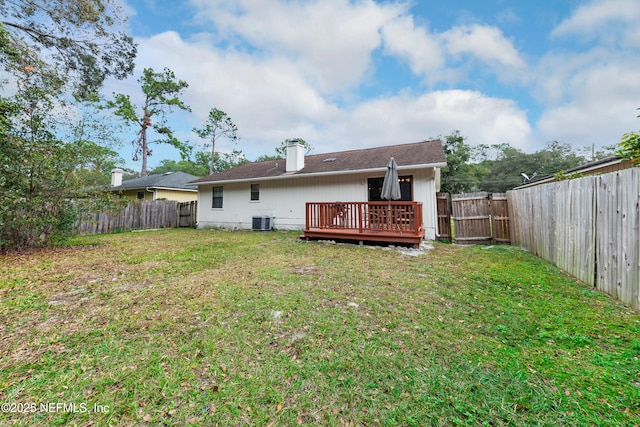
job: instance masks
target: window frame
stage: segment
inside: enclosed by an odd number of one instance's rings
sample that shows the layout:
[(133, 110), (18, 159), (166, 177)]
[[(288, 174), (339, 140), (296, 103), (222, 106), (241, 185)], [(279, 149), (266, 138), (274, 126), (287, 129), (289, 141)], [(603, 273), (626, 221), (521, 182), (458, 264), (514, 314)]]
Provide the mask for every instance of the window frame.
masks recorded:
[(256, 202), (260, 201), (260, 184), (250, 184), (250, 201), (252, 202)]
[[(212, 209), (222, 209), (223, 207), (224, 197), (223, 186), (214, 186), (212, 189), (212, 206), (211, 204)], [(216, 195), (217, 191), (215, 190), (218, 190), (219, 195)], [(219, 206), (216, 205), (219, 204)]]

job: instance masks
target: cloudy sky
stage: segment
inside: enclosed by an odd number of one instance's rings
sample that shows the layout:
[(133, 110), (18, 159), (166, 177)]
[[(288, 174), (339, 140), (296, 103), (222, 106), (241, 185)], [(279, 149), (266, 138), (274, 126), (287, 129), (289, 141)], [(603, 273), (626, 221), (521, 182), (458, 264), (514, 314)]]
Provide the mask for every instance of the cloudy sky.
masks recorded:
[[(181, 138), (195, 145), (202, 142), (189, 130), (202, 125), (213, 106), (226, 112), (237, 125), (240, 139), (237, 146), (251, 161), (262, 154), (274, 154), (274, 148), (287, 138), (302, 137), (314, 147), (314, 153), (414, 142), (446, 135), (458, 129), (471, 145), (506, 143), (530, 153), (555, 140), (579, 147), (600, 147), (617, 143), (623, 133), (640, 128), (636, 108), (640, 106), (640, 0), (463, 0), (406, 2), (363, 0), (188, 0), (180, 1), (128, 0), (130, 31), (139, 45), (136, 74), (130, 81), (107, 85), (105, 92), (128, 92), (135, 101), (138, 90), (136, 80), (147, 66), (159, 71), (167, 66), (190, 85), (182, 99), (192, 107), (192, 114), (175, 114), (171, 122)], [(179, 160), (178, 152), (156, 145), (149, 167), (155, 166), (164, 158)], [(131, 162), (131, 145), (123, 145), (122, 154), (130, 168), (139, 169), (139, 164)], [(216, 147), (223, 152), (235, 147), (225, 140)]]

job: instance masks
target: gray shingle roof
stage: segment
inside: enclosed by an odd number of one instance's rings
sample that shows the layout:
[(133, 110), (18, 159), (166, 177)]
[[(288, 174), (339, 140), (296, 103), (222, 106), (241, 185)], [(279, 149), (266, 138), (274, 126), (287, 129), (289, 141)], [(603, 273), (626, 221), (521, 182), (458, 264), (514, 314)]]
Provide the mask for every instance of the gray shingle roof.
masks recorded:
[(249, 163), (193, 181), (194, 185), (212, 182), (303, 176), (313, 174), (348, 172), (385, 168), (390, 158), (394, 156), (399, 168), (414, 166), (442, 166), (447, 163), (441, 140), (433, 140), (414, 143), (329, 153), (305, 156), (304, 168), (295, 172), (286, 172), (286, 159), (280, 159)]
[(170, 173), (151, 175), (124, 181), (123, 180), (122, 185), (115, 187), (111, 187), (110, 190), (125, 190), (162, 188), (184, 190), (197, 190), (197, 186), (193, 185), (188, 185), (186, 184), (199, 178), (193, 175), (182, 172), (170, 172)]

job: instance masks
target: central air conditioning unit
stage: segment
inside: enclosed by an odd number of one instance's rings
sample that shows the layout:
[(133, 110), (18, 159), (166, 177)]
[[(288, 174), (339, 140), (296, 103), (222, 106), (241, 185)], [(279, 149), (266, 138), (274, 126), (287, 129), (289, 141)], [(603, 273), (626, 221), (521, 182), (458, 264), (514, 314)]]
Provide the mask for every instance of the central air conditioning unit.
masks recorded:
[(268, 231), (272, 230), (272, 217), (268, 216), (254, 216), (252, 219), (252, 231)]

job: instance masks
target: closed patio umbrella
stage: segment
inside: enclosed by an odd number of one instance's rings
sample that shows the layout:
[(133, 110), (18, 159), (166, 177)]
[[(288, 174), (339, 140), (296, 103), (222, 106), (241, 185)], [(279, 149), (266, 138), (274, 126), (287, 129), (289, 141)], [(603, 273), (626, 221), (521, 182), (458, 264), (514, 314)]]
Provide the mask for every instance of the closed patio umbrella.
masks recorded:
[(381, 192), (381, 198), (387, 200), (397, 200), (401, 198), (401, 192), (398, 177), (397, 163), (393, 157), (391, 157), (387, 165), (387, 170), (384, 179)]

